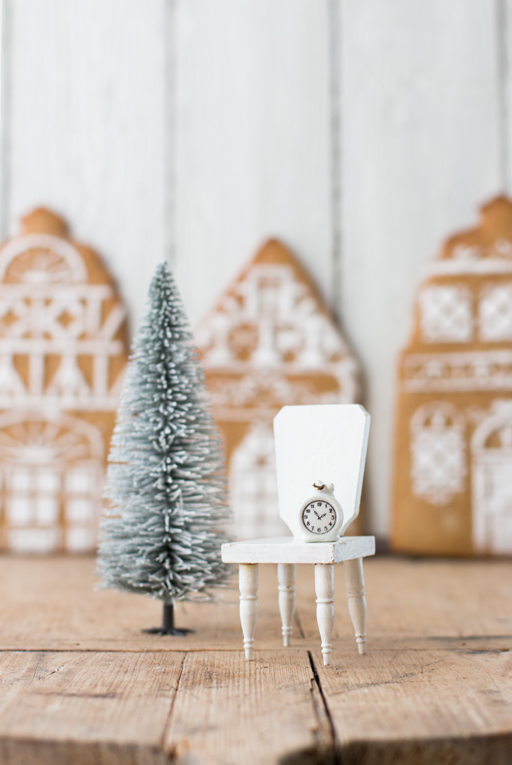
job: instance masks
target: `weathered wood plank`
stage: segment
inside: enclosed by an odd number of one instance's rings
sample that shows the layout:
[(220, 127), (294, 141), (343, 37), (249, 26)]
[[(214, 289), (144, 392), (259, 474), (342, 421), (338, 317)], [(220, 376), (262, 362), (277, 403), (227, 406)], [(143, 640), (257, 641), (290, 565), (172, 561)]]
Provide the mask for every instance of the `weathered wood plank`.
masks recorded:
[(184, 653), (125, 653), (115, 652), (59, 653), (4, 653), (0, 657), (0, 761), (15, 765), (28, 765), (32, 762), (44, 765), (106, 763), (163, 763), (162, 741), (181, 673)]
[[(172, 758), (182, 763), (276, 763), (280, 757), (289, 765), (310, 761), (329, 762), (335, 730), (344, 763), (385, 764), (486, 765), (490, 761), (505, 765), (512, 741), (512, 628), (512, 608), (509, 595), (511, 561), (431, 561), (375, 558), (365, 562), (369, 611), (367, 656), (357, 654), (345, 599), (342, 567), (337, 567), (337, 630), (331, 669), (322, 667), (315, 613), (313, 567), (298, 567), (299, 618), (306, 638), (295, 632), (290, 649), (281, 649), (275, 566), (262, 566), (260, 626), (253, 663), (244, 662), (237, 607), (189, 606), (179, 614), (182, 625), (195, 627), (197, 633), (179, 641), (140, 634), (140, 628), (160, 617), (160, 604), (139, 597), (92, 591), (94, 561), (87, 558), (36, 559), (0, 556), (0, 624), (0, 761), (15, 765), (91, 765), (159, 765)], [(49, 652), (21, 650), (38, 646), (53, 649)], [(310, 667), (307, 648), (311, 651), (315, 667)], [(6, 650), (18, 641), (18, 651)]]
[(281, 756), (297, 749), (305, 749), (316, 743), (328, 743), (322, 721), (315, 713), (311, 692), (312, 684), (312, 672), (307, 652), (298, 650), (280, 650), (268, 655), (256, 651), (254, 662), (245, 662), (240, 652), (221, 654), (214, 652), (188, 654), (185, 661), (178, 694), (166, 740), (166, 747), (178, 761), (187, 754), (193, 762), (218, 763), (224, 765), (238, 765), (246, 763), (266, 765), (277, 762)]
[(472, 224), (477, 206), (501, 189), (500, 153), (498, 144), (499, 118), (496, 4), (472, 0), (435, 1), (401, 0), (386, 4), (376, 0), (342, 0), (339, 27), (341, 187), (340, 209), (342, 240), (340, 310), (343, 324), (363, 363), (367, 382), (366, 406), (373, 418), (368, 460), (369, 532), (385, 536), (389, 527), (390, 469), (396, 351), (404, 344), (411, 318), (412, 301), (425, 261), (435, 255), (442, 240), (452, 232)]
[[(478, 763), (495, 762), (481, 749), (474, 754), (471, 739), (480, 737), (501, 738), (502, 753), (510, 743), (512, 689), (511, 676), (511, 651), (418, 651), (398, 650), (394, 652), (374, 651), (362, 657), (351, 654), (336, 656), (330, 669), (324, 670), (320, 651), (314, 651), (313, 656), (342, 751), (359, 752), (358, 763), (377, 762), (376, 755), (381, 754), (383, 762), (406, 762), (405, 753), (412, 754), (415, 745), (418, 757), (414, 762), (457, 763)], [(432, 749), (428, 758), (422, 750), (426, 740), (436, 744), (438, 750), (434, 760)]]
[[(398, 558), (365, 558), (364, 567), (368, 612), (367, 620), (368, 652), (401, 647), (420, 650), (438, 648), (465, 648), (512, 647), (512, 606), (509, 595), (511, 562), (505, 560), (453, 561)], [(319, 637), (313, 605), (315, 597), (313, 574), (306, 565), (297, 570), (297, 587), (300, 623), (308, 646)], [(355, 651), (353, 630), (348, 611), (342, 566), (335, 566), (335, 634), (337, 638), (333, 644), (333, 657), (338, 650)]]
[(327, 0), (217, 0), (214, 4), (207, 0), (178, 0), (176, 7), (175, 213), (176, 235), (174, 252), (177, 278), (189, 315), (195, 324), (263, 241), (273, 235), (283, 240), (305, 264), (328, 300), (332, 297), (331, 224), (329, 148), (329, 73)]
[[(143, 634), (141, 630), (158, 624), (161, 617), (161, 603), (152, 599), (113, 591), (94, 591), (94, 559), (57, 557), (52, 559), (0, 556), (0, 590), (3, 594), (0, 606), (0, 650), (109, 650), (113, 651), (164, 650), (242, 650), (242, 636), (239, 618), (237, 571), (234, 566), (233, 588), (219, 594), (228, 601), (225, 605), (201, 604), (177, 604), (178, 625), (195, 629), (195, 633), (184, 638), (164, 637)], [(417, 648), (505, 647), (512, 644), (512, 607), (509, 602), (510, 563), (506, 561), (433, 561), (386, 558), (366, 559), (364, 564), (368, 607), (368, 650), (402, 647)], [(281, 648), (281, 631), (277, 592), (277, 574), (275, 565), (261, 565), (255, 650), (272, 650)], [(316, 617), (313, 566), (297, 566), (297, 615), (304, 635), (294, 626), (291, 646), (316, 649), (319, 639)], [(335, 567), (335, 631), (334, 652), (341, 650), (356, 651), (348, 609), (343, 571), (340, 565)]]
[[(94, 559), (86, 557), (74, 558), (62, 556), (48, 559), (2, 556), (0, 560), (0, 589), (4, 594), (0, 607), (2, 629), (0, 633), (0, 650), (111, 650), (115, 651), (160, 650), (196, 650), (214, 647), (221, 649), (242, 649), (242, 635), (239, 621), (237, 567), (233, 567), (233, 588), (219, 592), (219, 597), (225, 600), (225, 604), (177, 604), (177, 625), (194, 629), (193, 634), (183, 638), (143, 634), (142, 630), (160, 624), (162, 607), (161, 602), (150, 598), (109, 590), (95, 591)], [(258, 647), (281, 647), (281, 627), (279, 616), (276, 565), (261, 567), (261, 596), (257, 633)]]

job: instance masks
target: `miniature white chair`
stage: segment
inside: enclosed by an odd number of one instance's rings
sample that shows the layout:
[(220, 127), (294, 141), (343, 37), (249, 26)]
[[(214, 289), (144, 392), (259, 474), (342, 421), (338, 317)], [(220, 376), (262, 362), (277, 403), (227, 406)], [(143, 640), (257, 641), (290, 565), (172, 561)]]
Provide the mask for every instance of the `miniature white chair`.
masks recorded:
[[(368, 439), (370, 420), (368, 413), (359, 405), (284, 406), (274, 420), (274, 425), (280, 516), (291, 529), (293, 536), (235, 542), (221, 546), (223, 562), (239, 564), (240, 590), (240, 614), (246, 660), (252, 660), (257, 613), (258, 563), (277, 563), (279, 602), (284, 646), (289, 646), (296, 599), (296, 564), (314, 564), (317, 615), (324, 665), (331, 663), (334, 616), (334, 565), (343, 561), (351, 616), (355, 631), (359, 654), (366, 653), (366, 605), (362, 558), (376, 553), (374, 536), (342, 537), (344, 531), (358, 514)], [(326, 526), (316, 528), (305, 518), (314, 515), (320, 520), (328, 515), (316, 513), (312, 487), (318, 479), (334, 483), (332, 531)], [(341, 505), (342, 517), (337, 519), (338, 531), (334, 523), (336, 511)], [(325, 507), (330, 508), (329, 495), (322, 495)], [(310, 541), (323, 536), (330, 541)], [(327, 488), (323, 483), (314, 488)]]

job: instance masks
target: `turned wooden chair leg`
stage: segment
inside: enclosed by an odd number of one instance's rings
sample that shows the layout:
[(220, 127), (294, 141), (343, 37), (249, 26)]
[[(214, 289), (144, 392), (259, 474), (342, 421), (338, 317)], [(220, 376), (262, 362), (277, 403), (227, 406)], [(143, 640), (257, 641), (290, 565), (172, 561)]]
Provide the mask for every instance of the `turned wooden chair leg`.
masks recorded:
[(282, 629), (283, 645), (287, 648), (290, 644), (290, 639), (292, 632), (292, 626), (296, 600), (296, 564), (278, 564), (278, 599), (282, 625)]
[(367, 612), (364, 584), (363, 562), (362, 557), (344, 562), (345, 579), (347, 589), (349, 610), (354, 628), (359, 654), (366, 654), (366, 610)]
[(332, 641), (332, 637), (334, 621), (334, 568), (333, 564), (315, 564), (315, 585), (317, 609), (317, 618), (321, 639), (321, 646), (323, 657), (323, 661), (326, 666), (331, 665)]
[(240, 603), (240, 618), (244, 638), (245, 660), (253, 660), (253, 650), (257, 616), (258, 567), (258, 564), (239, 564), (239, 571)]

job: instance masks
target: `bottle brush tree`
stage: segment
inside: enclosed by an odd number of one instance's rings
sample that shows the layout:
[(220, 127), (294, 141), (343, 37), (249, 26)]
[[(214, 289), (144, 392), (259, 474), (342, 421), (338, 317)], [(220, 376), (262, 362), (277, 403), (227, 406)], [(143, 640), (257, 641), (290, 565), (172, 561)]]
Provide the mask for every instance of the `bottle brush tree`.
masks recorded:
[(226, 496), (226, 483), (222, 445), (210, 412), (203, 374), (192, 343), (192, 337), (179, 295), (167, 264), (158, 266), (150, 287), (146, 314), (136, 337), (124, 384), (110, 452), (105, 495), (110, 504), (101, 523), (98, 565), (101, 585), (150, 595), (163, 601), (162, 627), (148, 631), (163, 634), (183, 634), (174, 626), (174, 604), (180, 600), (212, 600), (212, 589), (225, 585), (230, 571), (221, 559), (221, 544), (229, 540), (225, 530), (230, 517)]

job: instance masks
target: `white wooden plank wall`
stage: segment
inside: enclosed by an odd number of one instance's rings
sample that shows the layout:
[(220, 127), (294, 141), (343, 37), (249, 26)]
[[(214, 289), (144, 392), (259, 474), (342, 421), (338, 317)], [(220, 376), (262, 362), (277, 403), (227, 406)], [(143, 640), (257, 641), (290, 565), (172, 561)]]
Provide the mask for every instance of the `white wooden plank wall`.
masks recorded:
[(20, 216), (38, 204), (48, 205), (66, 216), (76, 237), (98, 248), (110, 265), (135, 316), (140, 315), (152, 266), (164, 257), (166, 191), (164, 186), (166, 141), (165, 99), (166, 73), (165, 4), (163, 0), (5, 0), (10, 37), (8, 102), (5, 115), (8, 147), (6, 162), (8, 197), (5, 203), (8, 233), (16, 232)]
[(341, 321), (366, 372), (367, 406), (373, 417), (368, 478), (373, 531), (385, 535), (388, 525), (395, 354), (406, 337), (413, 295), (424, 262), (436, 252), (444, 235), (474, 222), (477, 204), (504, 188), (512, 174), (512, 76), (512, 0), (223, 0), (3, 0), (4, 33), (2, 91), (0, 229), (13, 234), (20, 215), (39, 203), (54, 207), (70, 219), (75, 235), (100, 249), (117, 277), (137, 321), (154, 264), (163, 257), (171, 257), (191, 320), (196, 322), (255, 249), (267, 236), (279, 236), (302, 258)]
[(501, 106), (500, 113), (501, 132), (500, 136), (502, 171), (502, 184), (508, 194), (512, 196), (512, 0), (497, 0), (498, 40), (499, 70), (500, 102)]
[(412, 303), (425, 261), (437, 254), (444, 237), (476, 222), (479, 205), (501, 188), (499, 131), (499, 91), (496, 4), (483, 0), (431, 0), (425, 3), (418, 0), (344, 0), (340, 16), (339, 51), (341, 74), (341, 199), (338, 213), (342, 222), (341, 275), (341, 320), (363, 363), (367, 384), (366, 406), (373, 416), (368, 461), (372, 528), (381, 535), (388, 529), (391, 452), (395, 394), (394, 385), (397, 350), (405, 343), (410, 324)]
[(328, 21), (327, 0), (179, 0), (176, 7), (176, 221), (175, 264), (178, 279), (193, 323), (197, 321), (266, 237), (274, 235), (284, 240), (310, 268), (327, 297), (332, 295), (329, 127), (329, 52), (326, 38)]

